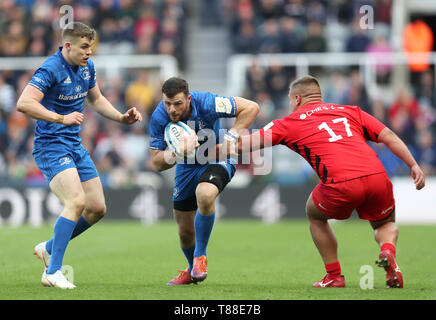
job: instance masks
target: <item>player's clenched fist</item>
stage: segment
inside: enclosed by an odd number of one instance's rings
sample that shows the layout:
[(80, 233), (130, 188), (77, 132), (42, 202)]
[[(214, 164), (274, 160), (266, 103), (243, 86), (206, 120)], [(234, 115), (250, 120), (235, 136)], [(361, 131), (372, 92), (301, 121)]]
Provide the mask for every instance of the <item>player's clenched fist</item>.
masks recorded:
[(62, 116), (60, 116), (57, 122), (61, 123), (65, 125), (80, 125), (84, 119), (84, 115), (81, 113), (76, 111), (69, 114)]

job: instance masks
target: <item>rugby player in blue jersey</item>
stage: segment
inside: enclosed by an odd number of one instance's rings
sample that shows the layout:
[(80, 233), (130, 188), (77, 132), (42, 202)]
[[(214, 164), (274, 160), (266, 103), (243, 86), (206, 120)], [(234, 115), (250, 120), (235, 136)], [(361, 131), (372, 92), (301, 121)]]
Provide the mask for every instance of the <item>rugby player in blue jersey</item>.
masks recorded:
[(70, 290), (75, 287), (61, 272), (63, 257), (69, 241), (83, 232), (102, 218), (106, 212), (106, 208), (103, 190), (97, 171), (88, 151), (82, 146), (79, 134), (84, 117), (83, 113), (84, 101), (86, 97), (90, 105), (100, 114), (106, 118), (125, 124), (132, 124), (143, 119), (135, 107), (122, 114), (103, 96), (96, 81), (96, 73), (94, 65), (90, 58), (95, 37), (95, 30), (80, 22), (71, 22), (62, 31), (62, 46), (39, 67), (17, 101), (17, 110), (37, 120), (36, 124), (33, 154), (36, 163), (48, 181), (50, 188), (63, 204), (64, 208), (55, 224), (53, 238), (36, 246), (34, 250), (38, 258), (42, 259), (45, 266), (41, 281), (44, 286), (52, 286)]
[(162, 87), (163, 99), (156, 108), (152, 115), (149, 125), (150, 135), (150, 151), (152, 162), (157, 171), (161, 171), (171, 168), (177, 163), (173, 193), (173, 213), (178, 226), (179, 239), (181, 248), (188, 262), (188, 267), (167, 284), (172, 285), (181, 285), (205, 280), (207, 273), (207, 257), (206, 250), (213, 226), (215, 217), (215, 200), (219, 194), (230, 181), (235, 173), (236, 160), (231, 158), (224, 161), (202, 161), (197, 157), (194, 161), (178, 159), (176, 153), (168, 148), (164, 138), (164, 129), (168, 123), (182, 121), (195, 130), (196, 135), (183, 135), (179, 154), (187, 154), (195, 148), (206, 143), (213, 146), (213, 151), (220, 140), (221, 118), (236, 117), (234, 124), (224, 137), (224, 148), (236, 147), (239, 134), (250, 127), (259, 111), (258, 103), (239, 97), (226, 97), (206, 92), (189, 91), (188, 83), (184, 79), (173, 77), (164, 82)]

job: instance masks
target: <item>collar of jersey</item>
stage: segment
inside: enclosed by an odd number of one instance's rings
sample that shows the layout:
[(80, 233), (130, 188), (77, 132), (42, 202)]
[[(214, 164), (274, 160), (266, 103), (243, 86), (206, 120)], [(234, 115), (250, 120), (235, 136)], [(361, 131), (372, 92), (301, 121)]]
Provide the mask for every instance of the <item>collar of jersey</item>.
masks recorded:
[(65, 65), (73, 69), (73, 71), (76, 67), (77, 68), (76, 72), (80, 67), (81, 66), (74, 66), (68, 63), (65, 59), (62, 54), (62, 48), (64, 47), (60, 46), (58, 49), (57, 53), (59, 56), (62, 62)]

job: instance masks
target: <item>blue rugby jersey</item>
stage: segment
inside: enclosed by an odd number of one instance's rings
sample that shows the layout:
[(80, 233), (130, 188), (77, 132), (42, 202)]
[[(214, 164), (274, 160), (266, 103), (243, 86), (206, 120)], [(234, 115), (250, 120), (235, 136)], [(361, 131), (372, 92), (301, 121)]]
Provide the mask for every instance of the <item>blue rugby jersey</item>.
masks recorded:
[[(199, 137), (200, 146), (207, 141), (209, 135), (203, 134), (202, 129), (208, 129), (213, 130), (216, 140), (215, 142), (218, 143), (220, 139), (220, 129), (222, 129), (220, 118), (228, 118), (236, 116), (236, 104), (233, 97), (227, 97), (207, 92), (201, 92), (193, 91), (189, 93), (192, 95), (191, 101), (192, 113), (189, 119), (181, 119), (180, 121), (189, 124)], [(171, 121), (162, 100), (156, 108), (151, 117), (149, 122), (150, 144), (150, 149), (165, 150), (167, 147), (164, 137), (164, 130), (167, 124)], [(176, 164), (184, 166), (190, 164)]]
[[(58, 51), (47, 59), (35, 72), (29, 84), (38, 89), (45, 95), (41, 103), (45, 108), (58, 114), (65, 115), (75, 111), (83, 113), (84, 101), (90, 89), (96, 85), (96, 73), (94, 64), (90, 58), (86, 66), (72, 66), (65, 60), (61, 53), (62, 47), (59, 47)], [(70, 146), (78, 146), (81, 142), (81, 138), (79, 134), (82, 125), (76, 125), (68, 126), (61, 124), (39, 120), (36, 122), (34, 146), (34, 150), (37, 150), (48, 143), (61, 143)]]

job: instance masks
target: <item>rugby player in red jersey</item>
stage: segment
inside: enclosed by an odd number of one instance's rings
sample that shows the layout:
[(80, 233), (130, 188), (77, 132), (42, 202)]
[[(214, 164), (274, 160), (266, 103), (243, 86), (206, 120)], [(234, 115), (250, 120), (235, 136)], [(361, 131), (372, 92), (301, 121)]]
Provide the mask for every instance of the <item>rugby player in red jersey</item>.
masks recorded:
[(328, 103), (323, 103), (321, 90), (317, 78), (306, 76), (291, 82), (289, 94), (291, 112), (289, 116), (273, 121), (255, 134), (240, 137), (238, 149), (239, 153), (275, 145), (282, 144), (301, 155), (312, 167), (321, 180), (307, 199), (306, 212), (310, 225), (310, 231), (314, 242), (323, 260), (327, 274), (323, 279), (314, 283), (313, 287), (346, 287), (337, 254), (337, 241), (333, 231), (328, 222), (329, 218), (343, 220), (348, 218), (355, 209), (360, 218), (368, 220), (374, 231), (375, 239), (381, 248), (377, 264), (386, 270), (386, 280), (388, 287), (404, 287), (402, 274), (395, 260), (396, 245), (399, 231), (395, 223), (395, 203), (392, 184), (374, 150), (367, 144), (367, 140), (385, 144), (392, 152), (410, 167), (411, 175), (418, 190), (425, 186), (425, 176), (406, 146), (400, 138), (382, 123), (356, 106), (345, 106)]

